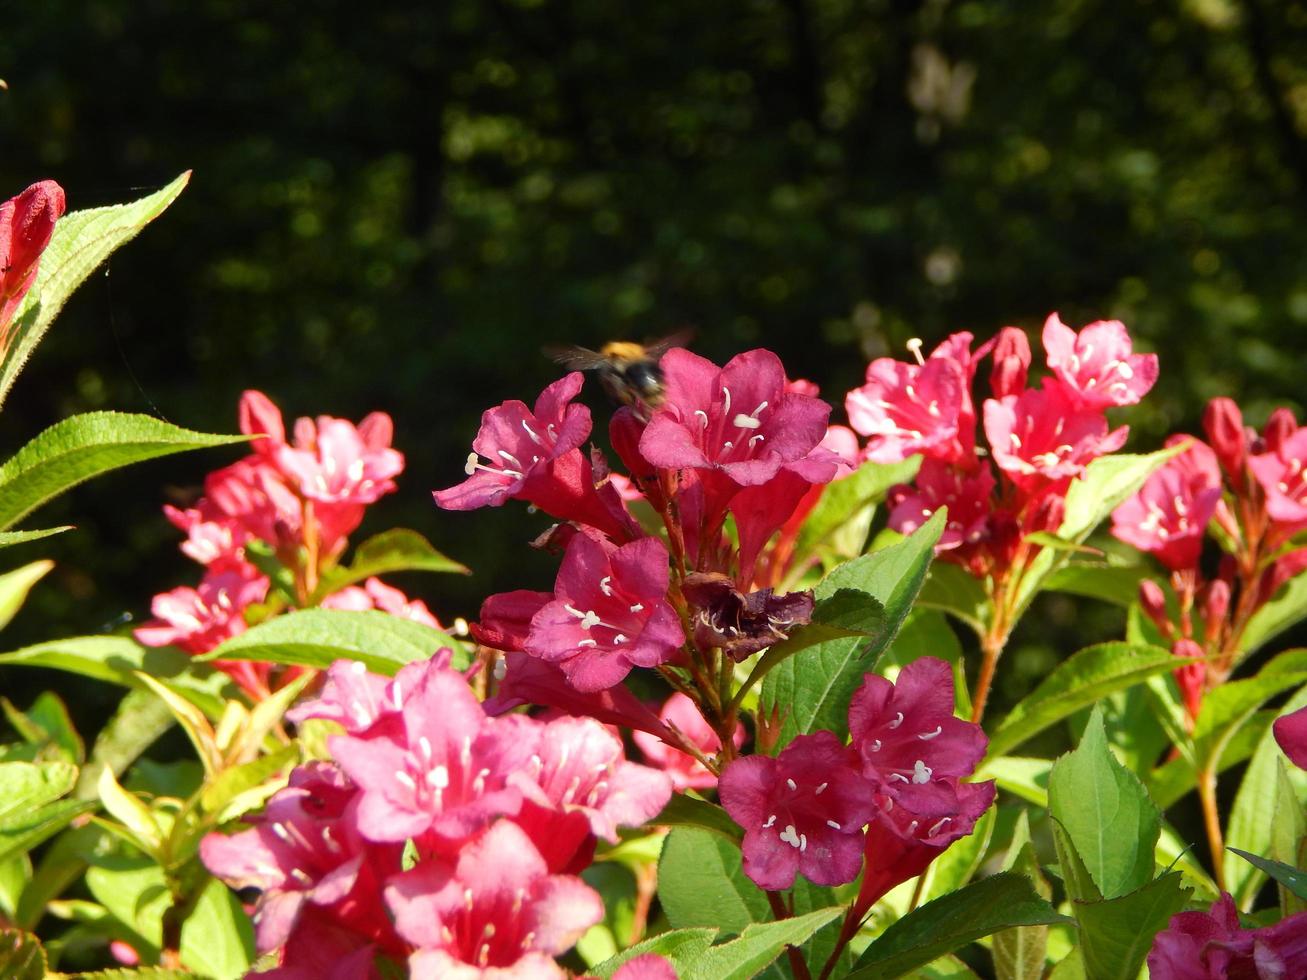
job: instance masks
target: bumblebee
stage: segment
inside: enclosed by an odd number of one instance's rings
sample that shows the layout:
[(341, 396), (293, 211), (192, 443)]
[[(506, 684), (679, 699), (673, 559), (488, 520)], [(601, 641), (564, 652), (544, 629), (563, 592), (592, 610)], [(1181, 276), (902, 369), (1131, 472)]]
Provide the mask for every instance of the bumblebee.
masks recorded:
[(661, 357), (671, 348), (683, 345), (688, 338), (688, 332), (682, 332), (647, 345), (626, 341), (609, 342), (596, 351), (581, 346), (549, 347), (545, 351), (554, 361), (571, 369), (594, 371), (607, 395), (618, 404), (630, 406), (642, 414), (659, 407), (664, 400), (664, 376), (659, 364)]

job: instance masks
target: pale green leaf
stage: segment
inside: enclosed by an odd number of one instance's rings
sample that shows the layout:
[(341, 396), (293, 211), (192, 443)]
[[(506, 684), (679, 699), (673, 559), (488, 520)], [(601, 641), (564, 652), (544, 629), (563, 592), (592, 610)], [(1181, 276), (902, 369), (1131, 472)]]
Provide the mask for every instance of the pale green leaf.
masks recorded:
[(31, 588), (54, 567), (54, 562), (47, 560), (39, 560), (14, 570), (0, 575), (0, 630), (7, 625), (22, 606)]

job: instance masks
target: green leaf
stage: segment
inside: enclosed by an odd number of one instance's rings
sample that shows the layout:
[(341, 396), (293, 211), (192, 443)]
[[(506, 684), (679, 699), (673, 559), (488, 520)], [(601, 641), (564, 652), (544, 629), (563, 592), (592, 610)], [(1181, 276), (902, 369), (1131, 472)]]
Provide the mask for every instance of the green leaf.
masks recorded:
[[(997, 980), (1041, 980), (1044, 974), (1048, 934), (1048, 925), (1014, 927), (995, 934), (992, 941), (992, 951)], [(1046, 900), (1051, 899), (1051, 888), (1042, 875), (1030, 836), (1027, 811), (1023, 809), (1019, 813), (1002, 870), (1015, 872), (1028, 878), (1039, 896)]]
[[(1089, 464), (1083, 477), (1073, 481), (1067, 493), (1065, 515), (1055, 537), (1065, 542), (1080, 544), (1122, 502), (1136, 492), (1154, 471), (1182, 450), (1184, 446), (1174, 446), (1146, 455), (1118, 454), (1100, 457)], [(1021, 579), (1014, 611), (1013, 622), (1021, 615), (1052, 574), (1067, 564), (1071, 552), (1045, 548), (1031, 561)]]
[(1034, 926), (1069, 921), (1036, 893), (1029, 879), (1010, 872), (1002, 872), (925, 904), (892, 924), (864, 952), (855, 964), (855, 970), (844, 980), (885, 980), (906, 975), (940, 957), (983, 937), (1017, 926)]
[(212, 717), (220, 715), (226, 704), (222, 691), (231, 687), (226, 675), (198, 662), (190, 655), (174, 648), (150, 648), (142, 646), (129, 637), (105, 635), (80, 637), (45, 642), (0, 655), (0, 665), (44, 667), (57, 669), (135, 689), (145, 689), (139, 678), (140, 673), (167, 680), (176, 688), (185, 692), (186, 697)]
[(589, 972), (600, 980), (608, 980), (623, 965), (630, 960), (646, 954), (660, 955), (668, 960), (679, 973), (688, 968), (710, 947), (717, 933), (717, 929), (704, 927), (669, 931), (650, 938), (620, 952), (608, 960), (593, 967)]
[(74, 792), (77, 798), (94, 798), (100, 769), (106, 767), (119, 777), (140, 755), (174, 724), (174, 718), (165, 704), (151, 694), (141, 690), (129, 690), (120, 702), (114, 714), (97, 735), (88, 765), (83, 768)]
[(1248, 722), (1267, 700), (1284, 691), (1307, 682), (1307, 650), (1291, 650), (1279, 655), (1264, 665), (1255, 677), (1225, 682), (1205, 694), (1193, 731), (1194, 753), (1199, 770), (1215, 769), (1226, 746), (1241, 727)]
[(1066, 832), (1104, 898), (1120, 897), (1153, 879), (1154, 851), (1160, 832), (1160, 814), (1137, 777), (1118, 762), (1108, 749), (1100, 709), (1095, 708), (1077, 749), (1058, 758), (1049, 777), (1049, 810)]
[(142, 228), (165, 210), (186, 186), (190, 175), (188, 170), (159, 191), (132, 203), (68, 213), (56, 223), (50, 243), (42, 255), (36, 279), (11, 325), (15, 342), (0, 367), (0, 404), (4, 400), (18, 373), (71, 294), (113, 251), (136, 235)]
[(0, 529), (7, 528), (53, 497), (97, 475), (136, 462), (185, 451), (246, 441), (246, 436), (216, 435), (191, 431), (145, 415), (110, 412), (93, 412), (67, 418), (46, 429), (0, 467)]
[(692, 827), (676, 827), (666, 837), (658, 867), (658, 893), (664, 912), (673, 928), (712, 926), (727, 935), (740, 934), (749, 924), (772, 918), (766, 895), (742, 871), (739, 847), (718, 834)]
[(394, 572), (413, 571), (470, 574), (470, 569), (438, 552), (418, 531), (400, 528), (375, 535), (358, 546), (349, 565), (335, 568), (325, 574), (309, 604), (315, 604), (324, 597), (340, 589), (373, 576)]
[(1044, 590), (1064, 592), (1104, 601), (1127, 608), (1137, 601), (1139, 593), (1139, 583), (1153, 574), (1145, 565), (1124, 565), (1071, 563), (1050, 574), (1043, 584)]
[(743, 835), (743, 831), (722, 807), (681, 793), (673, 793), (667, 805), (650, 823), (654, 825), (697, 827), (722, 836), (737, 846)]
[(1243, 632), (1237, 662), (1254, 652), (1270, 640), (1307, 617), (1307, 575), (1300, 574), (1292, 578), (1266, 603), (1253, 614)]
[(1307, 900), (1307, 872), (1275, 860), (1260, 857), (1237, 848), (1227, 848), (1258, 868), (1301, 899)]
[(1051, 826), (1056, 853), (1058, 857), (1058, 869), (1069, 898), (1081, 902), (1101, 901), (1103, 896), (1076, 848), (1068, 832), (1057, 820), (1053, 818)]
[(983, 635), (990, 618), (990, 601), (982, 583), (960, 566), (945, 562), (934, 562), (918, 598), (918, 606), (937, 609), (953, 616), (970, 627), (978, 635)]
[(136, 795), (125, 790), (119, 785), (111, 770), (103, 767), (97, 785), (98, 796), (106, 811), (125, 828), (133, 842), (145, 853), (158, 857), (161, 850), (164, 835), (152, 812)]
[(12, 923), (15, 919), (21, 895), (32, 875), (32, 864), (27, 854), (17, 854), (0, 863), (0, 916), (6, 917)]
[(877, 666), (878, 671), (884, 673), (891, 668), (900, 668), (924, 656), (932, 656), (949, 662), (954, 670), (955, 710), (960, 717), (969, 718), (971, 714), (971, 704), (966, 673), (966, 659), (962, 646), (944, 614), (939, 610), (921, 608), (919, 603), (912, 611)]
[(844, 528), (857, 522), (869, 507), (880, 502), (892, 486), (912, 482), (921, 463), (921, 456), (915, 456), (907, 460), (892, 464), (866, 462), (847, 476), (827, 484), (799, 532), (794, 553), (798, 560), (802, 561), (826, 546)]
[(225, 769), (207, 783), (201, 797), (201, 805), (206, 812), (215, 815), (215, 823), (225, 823), (258, 806), (269, 796), (284, 784), (284, 780), (272, 780), (276, 774), (293, 766), (299, 759), (299, 749), (292, 743), (268, 755), (261, 756), (243, 764)]
[(777, 921), (754, 923), (746, 927), (738, 939), (706, 949), (696, 959), (679, 970), (680, 980), (750, 980), (780, 955), (786, 946), (799, 946), (807, 940), (820, 928), (844, 912), (839, 906)]
[(37, 937), (29, 933), (9, 928), (0, 928), (0, 976), (8, 980), (47, 980), (48, 971), (45, 953)]
[(10, 531), (0, 532), (0, 548), (2, 548), (48, 537), (73, 529), (73, 525), (66, 525), (52, 528), (27, 531)]
[(1170, 872), (1125, 895), (1096, 902), (1072, 902), (1072, 910), (1080, 927), (1079, 948), (1086, 976), (1099, 980), (1136, 980), (1157, 933), (1166, 926), (1171, 916), (1184, 908), (1191, 894), (1189, 890), (1182, 887), (1180, 872)]
[(305, 609), (275, 617), (253, 627), (197, 659), (204, 660), (242, 660), (301, 665), (324, 669), (339, 659), (358, 661), (374, 672), (393, 676), (406, 663), (428, 659), (443, 646), (455, 651), (455, 667), (464, 668), (468, 661), (463, 644), (448, 635), (418, 622), (377, 611), (349, 611), (325, 609)]
[(1029, 695), (1013, 708), (990, 739), (988, 755), (996, 757), (1009, 752), (1037, 733), (1113, 692), (1125, 689), (1151, 676), (1167, 672), (1186, 662), (1161, 648), (1115, 643), (1107, 643), (1083, 649), (1062, 663)]
[[(1275, 808), (1273, 812), (1270, 859), (1290, 867), (1300, 867), (1307, 863), (1307, 811), (1298, 802), (1298, 795), (1283, 758), (1277, 760), (1277, 782)], [(1307, 909), (1307, 898), (1277, 879), (1280, 904), (1285, 917)]]
[(40, 694), (26, 713), (18, 712), (6, 699), (0, 698), (0, 702), (9, 721), (26, 741), (42, 748), (43, 754), (52, 753), (68, 763), (79, 766), (84, 762), (85, 752), (83, 743), (73, 724), (63, 701), (50, 690)]
[(74, 819), (97, 808), (97, 804), (88, 801), (58, 800), (12, 818), (0, 826), (0, 862), (7, 861), (15, 855), (30, 851), (69, 825)]
[[(1225, 836), (1226, 846), (1255, 854), (1266, 854), (1272, 851), (1273, 825), (1277, 818), (1277, 805), (1280, 801), (1279, 786), (1279, 770), (1283, 756), (1272, 730), (1267, 729), (1246, 768), (1229, 814)], [(1226, 855), (1223, 863), (1226, 887), (1241, 911), (1249, 911), (1265, 878), (1261, 871), (1232, 853)], [(1282, 715), (1307, 704), (1307, 687), (1299, 689), (1281, 709)], [(1302, 800), (1307, 774), (1295, 769), (1289, 776), (1296, 788), (1295, 799)]]
[(109, 854), (95, 856), (85, 874), (84, 880), (93, 897), (103, 905), (123, 927), (139, 938), (140, 944), (134, 943), (145, 959), (156, 959), (162, 939), (162, 917), (172, 902), (162, 868), (147, 857)]
[(824, 729), (840, 734), (847, 731), (847, 711), (853, 693), (901, 627), (922, 584), (946, 516), (942, 509), (909, 538), (877, 552), (850, 561), (833, 570), (813, 591), (819, 601), (847, 589), (867, 594), (883, 607), (883, 615), (871, 636), (833, 639), (801, 651), (775, 666), (764, 679), (760, 701), (764, 714), (777, 707), (785, 715), (776, 748), (780, 749), (797, 735)]
[(53, 761), (36, 764), (23, 762), (0, 763), (0, 831), (29, 817), (32, 811), (67, 794), (76, 783), (77, 767), (65, 762)]
[(31, 588), (54, 567), (54, 562), (47, 560), (39, 560), (14, 570), (0, 575), (0, 630), (7, 625), (22, 606)]
[(180, 950), (182, 963), (191, 970), (215, 980), (235, 980), (245, 974), (254, 958), (254, 932), (252, 924), (235, 895), (220, 881), (209, 878), (193, 909), (182, 924)]

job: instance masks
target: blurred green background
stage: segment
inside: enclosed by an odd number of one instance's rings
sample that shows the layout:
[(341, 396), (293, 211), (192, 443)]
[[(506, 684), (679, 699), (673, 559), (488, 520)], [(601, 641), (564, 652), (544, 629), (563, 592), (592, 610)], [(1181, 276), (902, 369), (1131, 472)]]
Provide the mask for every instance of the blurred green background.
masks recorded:
[[(1196, 420), (1210, 395), (1234, 394), (1257, 422), (1278, 402), (1301, 409), (1307, 291), (1307, 3), (1278, 0), (1007, 0), (749, 0), (725, 4), (536, 0), (272, 4), (250, 0), (41, 0), (4, 19), (0, 56), (0, 190), (6, 197), (43, 176), (60, 180), (74, 209), (134, 199), (193, 167), (192, 185), (170, 211), (82, 288), (30, 364), (0, 417), (0, 457), (69, 412), (106, 408), (151, 412), (191, 428), (233, 432), (239, 391), (258, 386), (293, 414), (391, 412), (409, 468), (360, 533), (410, 525), (476, 569), (473, 578), (400, 580), (445, 617), (471, 614), (488, 591), (549, 585), (554, 562), (523, 547), (544, 521), (514, 507), (455, 516), (434, 509), (429, 490), (456, 483), (481, 410), (510, 396), (530, 399), (559, 372), (539, 353), (542, 344), (656, 337), (691, 324), (697, 350), (719, 360), (759, 344), (778, 350), (794, 375), (815, 379), (838, 406), (871, 357), (901, 351), (908, 337), (1037, 325), (1054, 309), (1071, 324), (1118, 317), (1162, 360), (1162, 379), (1144, 405), (1126, 414), (1139, 449)], [(94, 482), (38, 513), (39, 526), (75, 522), (78, 532), (6, 552), (6, 565), (50, 554), (59, 566), (4, 635), (4, 646), (112, 628), (147, 615), (151, 594), (199, 578), (159, 511), (169, 487), (184, 491), (237, 454), (219, 452), (160, 460)], [(1010, 682), (1018, 688), (1096, 629), (1069, 599), (1046, 605), (1039, 641)], [(44, 686), (46, 678), (8, 671), (0, 685)]]

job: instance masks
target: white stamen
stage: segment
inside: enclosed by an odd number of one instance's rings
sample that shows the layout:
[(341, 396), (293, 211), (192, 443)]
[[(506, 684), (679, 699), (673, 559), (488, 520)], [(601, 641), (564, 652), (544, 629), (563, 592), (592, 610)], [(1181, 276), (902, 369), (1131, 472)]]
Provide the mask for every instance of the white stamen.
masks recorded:
[(801, 853), (806, 852), (807, 842), (806, 834), (800, 834), (800, 840), (799, 849)]
[(897, 780), (908, 784), (910, 781), (908, 777), (896, 772), (894, 773), (890, 773), (886, 780), (890, 781)]
[(724, 386), (722, 388), (724, 399), (723, 415), (729, 414), (731, 406), (731, 395), (728, 388)]
[(904, 719), (904, 714), (901, 712), (897, 712), (895, 719), (888, 724), (888, 726), (891, 730), (896, 729), (901, 725)]
[(816, 789), (814, 795), (818, 795), (822, 793), (828, 786), (828, 782), (822, 782)]
[(533, 442), (538, 445), (543, 445), (543, 441), (540, 437), (524, 419), (520, 421), (521, 426)]
[(705, 411), (701, 410), (695, 410), (693, 414), (698, 415), (701, 419), (701, 425), (704, 429), (709, 425), (709, 417)]
[(633, 613), (638, 613), (643, 611), (645, 607), (642, 603), (636, 603), (629, 606), (629, 611)]
[(932, 837), (936, 835), (945, 824), (950, 822), (952, 818), (946, 816), (928, 829), (927, 836)]
[(927, 741), (937, 737), (942, 733), (942, 725), (938, 725), (933, 731), (920, 733), (918, 734), (918, 738), (924, 741)]
[(606, 596), (612, 596), (611, 580), (611, 576), (603, 576), (599, 582), (599, 587), (602, 593)]
[(919, 338), (910, 338), (905, 345), (909, 351), (913, 354), (919, 365), (924, 365), (925, 361), (922, 352), (923, 341)]
[(443, 789), (449, 786), (450, 780), (448, 769), (443, 765), (438, 765), (426, 774), (426, 781), (432, 786), (438, 789)]
[(759, 442), (764, 441), (765, 438), (763, 434), (760, 433), (753, 436), (748, 440), (748, 444), (751, 446)]
[(928, 783), (933, 775), (933, 770), (927, 766), (919, 759), (915, 761), (912, 779), (912, 783), (920, 785)]
[(841, 825), (837, 822), (833, 820), (828, 819), (826, 822), (827, 826), (839, 832), (842, 828)]
[(878, 739), (874, 739), (870, 745), (870, 751), (876, 752), (880, 750), (882, 746), (882, 742)]
[(734, 416), (733, 423), (736, 427), (750, 429), (756, 429), (761, 427), (762, 423), (757, 419), (751, 416), (741, 413)]
[(771, 827), (775, 823), (776, 819), (776, 815), (772, 813), (768, 818), (766, 822), (762, 825), (762, 829), (767, 829)]
[(597, 641), (591, 638), (586, 638), (578, 641), (578, 647), (597, 647), (598, 643)]
[(788, 843), (795, 848), (799, 848), (801, 844), (800, 838), (793, 824), (786, 826), (783, 831), (779, 834), (779, 839), (784, 842)]
[(404, 771), (397, 771), (395, 774), (395, 780), (411, 791), (416, 790), (416, 782), (410, 774)]
[(790, 790), (794, 791), (797, 790), (797, 785), (795, 781), (791, 778), (787, 778), (786, 783)]
[(628, 642), (628, 637), (621, 633), (616, 633), (613, 639), (613, 645), (620, 645)]
[(420, 753), (424, 762), (430, 763), (433, 753), (432, 747), (429, 739), (424, 735), (419, 737), (418, 744)]

